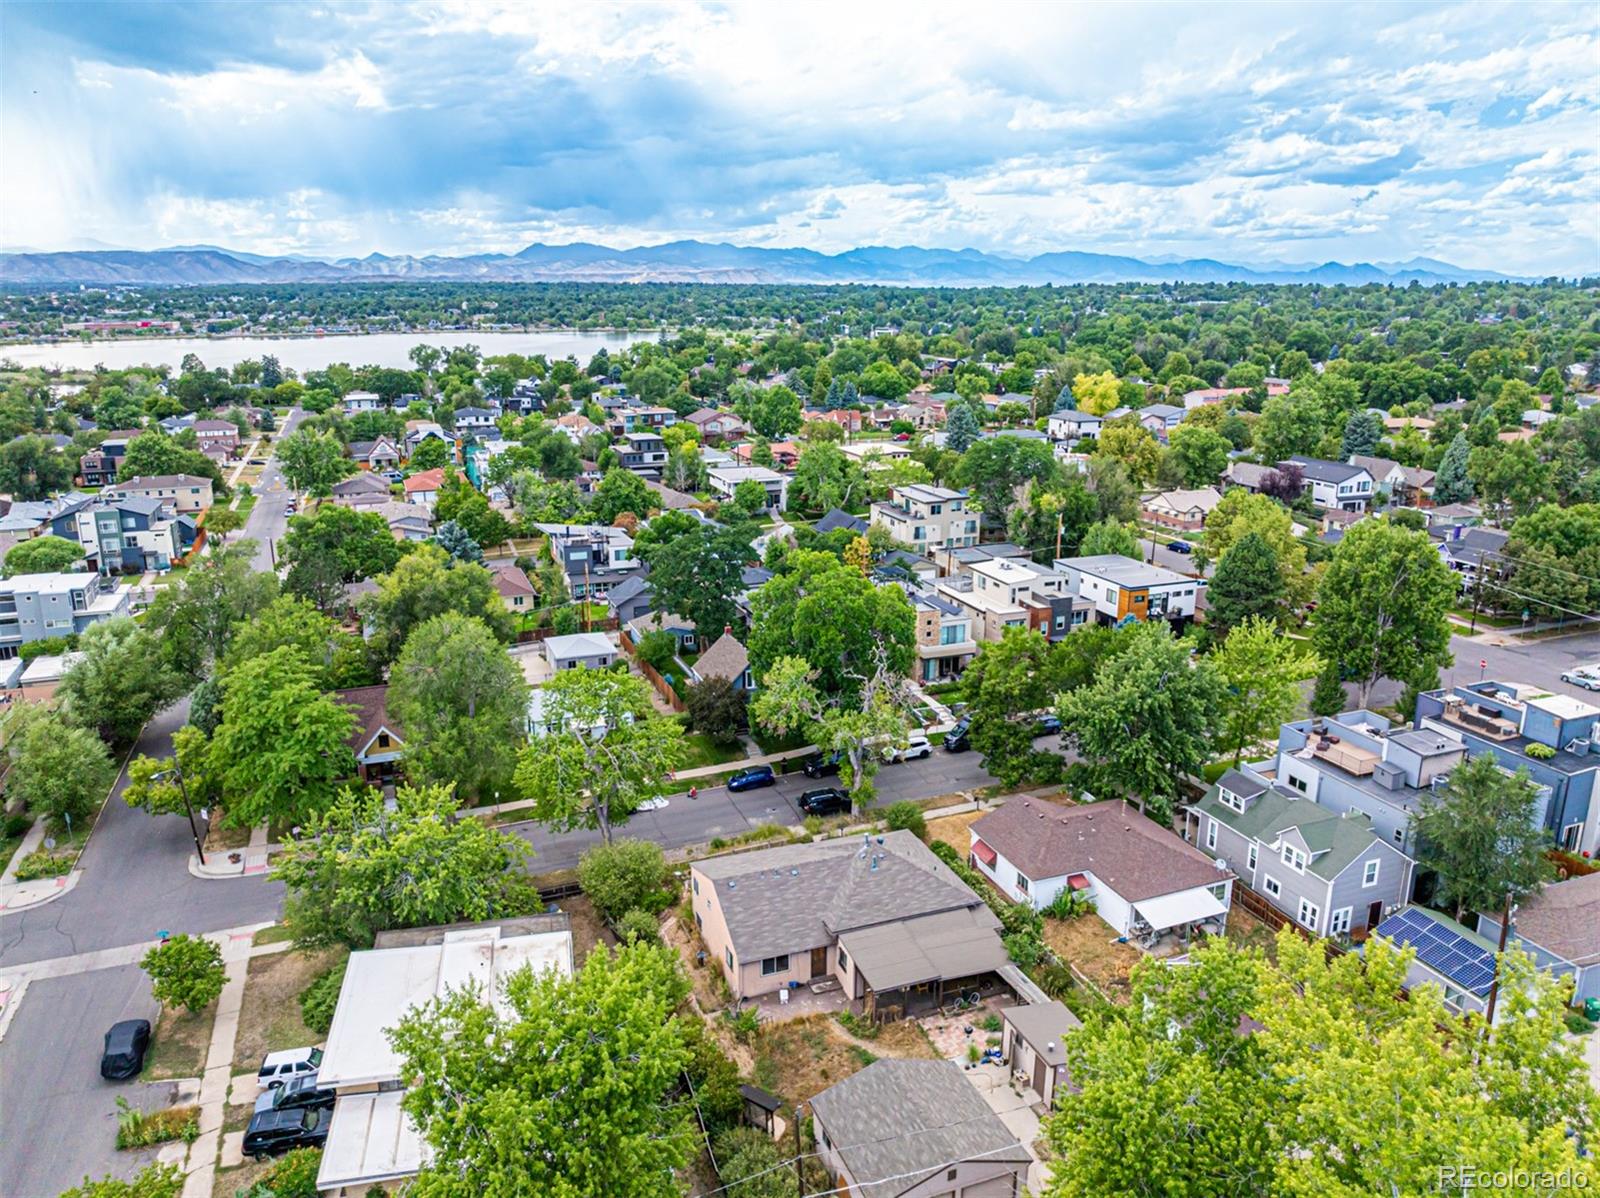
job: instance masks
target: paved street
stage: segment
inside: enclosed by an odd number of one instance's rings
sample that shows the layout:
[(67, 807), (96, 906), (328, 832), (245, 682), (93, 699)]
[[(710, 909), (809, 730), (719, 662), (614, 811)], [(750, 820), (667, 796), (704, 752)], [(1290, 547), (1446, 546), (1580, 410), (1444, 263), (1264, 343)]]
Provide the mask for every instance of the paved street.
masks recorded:
[[(1600, 705), (1600, 695), (1560, 681), (1559, 675), (1577, 665), (1600, 661), (1600, 633), (1575, 636), (1513, 645), (1493, 645), (1459, 635), (1452, 637), (1451, 646), (1456, 661), (1453, 666), (1441, 672), (1441, 684), (1447, 687), (1477, 681), (1480, 677), (1538, 685)], [(1395, 702), (1402, 690), (1398, 684), (1385, 680), (1374, 689), (1373, 703), (1381, 706)], [(1479, 661), (1487, 662), (1487, 667), (1480, 668)]]
[[(255, 490), (257, 501), (247, 518), (242, 535), (258, 542), (254, 565), (257, 570), (269, 573), (274, 568), (273, 548), (285, 533), (288, 517), (285, 508), (291, 496), (274, 455), (264, 468)], [(279, 438), (293, 431), (307, 414), (304, 410), (294, 407), (275, 435)]]

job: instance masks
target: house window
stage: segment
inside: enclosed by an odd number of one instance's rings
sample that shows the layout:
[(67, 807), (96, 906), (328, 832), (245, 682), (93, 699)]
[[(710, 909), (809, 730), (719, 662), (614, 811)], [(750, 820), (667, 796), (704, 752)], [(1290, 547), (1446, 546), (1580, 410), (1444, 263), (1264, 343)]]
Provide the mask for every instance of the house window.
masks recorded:
[(727, 966), (731, 971), (734, 967), (734, 959), (730, 948), (725, 949), (725, 957)]
[(1223, 804), (1233, 810), (1242, 813), (1244, 812), (1244, 804), (1242, 799), (1231, 791), (1225, 790), (1219, 790), (1219, 796)]
[(1281, 896), (1281, 885), (1276, 879), (1270, 876), (1264, 877), (1264, 889), (1269, 896), (1276, 897)]
[(1403, 844), (1404, 840), (1404, 828), (1397, 828), (1393, 834), (1393, 839), (1396, 844)]
[(1362, 882), (1364, 888), (1374, 886), (1378, 880), (1380, 863), (1377, 858), (1365, 863)]
[(1213, 819), (1208, 821), (1206, 841), (1206, 848), (1213, 850), (1216, 848), (1217, 838), (1217, 822)]
[(842, 944), (836, 949), (838, 967), (842, 970), (848, 970), (850, 963), (847, 953)]
[(1317, 931), (1320, 915), (1318, 907), (1303, 898), (1299, 902), (1297, 920), (1310, 931)]
[(787, 972), (789, 968), (789, 957), (786, 953), (773, 957), (766, 958), (761, 961), (761, 974), (765, 976)]
[(1344, 934), (1349, 932), (1351, 924), (1352, 908), (1346, 907), (1337, 910), (1332, 913), (1329, 924), (1329, 934), (1334, 935)]
[(1227, 903), (1228, 888), (1226, 883), (1218, 883), (1207, 888), (1210, 894), (1220, 903)]
[(691, 882), (692, 890), (693, 894), (697, 896), (699, 892), (698, 885), (698, 879), (692, 877)]
[(1306, 863), (1306, 856), (1293, 846), (1285, 844), (1282, 850), (1281, 858), (1283, 862), (1298, 873), (1304, 874)]
[(1247, 856), (1247, 869), (1252, 872), (1256, 869), (1258, 857), (1258, 845), (1253, 842), (1249, 846)]
[(1287, 778), (1291, 786), (1302, 793), (1306, 793), (1308, 789), (1306, 781), (1301, 778), (1290, 773)]
[(1030, 888), (1030, 880), (1019, 872), (1016, 879), (1017, 889), (1023, 893), (1028, 893)]

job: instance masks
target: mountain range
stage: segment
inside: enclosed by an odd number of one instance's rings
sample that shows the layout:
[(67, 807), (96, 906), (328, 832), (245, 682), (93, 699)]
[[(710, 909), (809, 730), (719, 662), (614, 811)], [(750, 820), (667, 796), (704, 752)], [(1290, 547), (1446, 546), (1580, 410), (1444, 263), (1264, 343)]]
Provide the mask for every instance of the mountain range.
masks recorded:
[(1125, 282), (1366, 284), (1453, 283), (1514, 278), (1497, 272), (1470, 270), (1421, 256), (1404, 262), (1240, 265), (1211, 259), (1147, 260), (1127, 256), (1069, 251), (1019, 258), (978, 251), (866, 246), (831, 255), (800, 248), (761, 248), (689, 240), (622, 250), (590, 243), (533, 244), (516, 253), (418, 257), (371, 254), (362, 258), (329, 259), (300, 256), (268, 256), (197, 244), (150, 251), (102, 250), (0, 253), (0, 284), (183, 285), (311, 282), (421, 281), (796, 284), (865, 284), (963, 287)]

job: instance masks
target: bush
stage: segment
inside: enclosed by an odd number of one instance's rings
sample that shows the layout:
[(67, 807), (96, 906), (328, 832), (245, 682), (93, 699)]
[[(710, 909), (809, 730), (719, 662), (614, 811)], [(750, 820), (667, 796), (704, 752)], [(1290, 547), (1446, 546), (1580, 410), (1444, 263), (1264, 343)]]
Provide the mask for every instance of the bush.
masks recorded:
[(192, 1105), (168, 1108), (148, 1114), (130, 1106), (123, 1097), (116, 1099), (118, 1128), (115, 1145), (120, 1149), (141, 1148), (176, 1140), (192, 1144), (199, 1134), (199, 1107)]
[(604, 919), (613, 926), (627, 913), (636, 908), (649, 912), (661, 911), (671, 901), (665, 890), (667, 871), (661, 847), (653, 842), (621, 839), (609, 845), (597, 845), (584, 852), (577, 867), (579, 884)]
[(320, 1035), (326, 1035), (330, 1029), (348, 963), (346, 959), (338, 963), (322, 973), (308, 985), (299, 998), (303, 1021), (308, 1028)]
[(203, 1009), (218, 998), (226, 982), (226, 972), (220, 948), (210, 940), (185, 934), (178, 934), (149, 950), (141, 960), (141, 968), (151, 977), (153, 996), (166, 1007), (181, 1006), (191, 1012)]
[(734, 1010), (730, 1009), (723, 1012), (723, 1018), (736, 1038), (747, 1044), (759, 1030), (760, 1022), (758, 1009), (751, 1007)]
[(727, 679), (714, 677), (689, 687), (684, 697), (693, 730), (706, 734), (716, 744), (725, 746), (737, 743), (748, 728), (747, 696)]
[(320, 1165), (321, 1149), (301, 1148), (284, 1155), (268, 1170), (248, 1193), (248, 1198), (318, 1198), (316, 1179)]
[(179, 1198), (185, 1182), (185, 1176), (176, 1164), (151, 1164), (127, 1181), (109, 1176), (97, 1180), (85, 1179), (80, 1185), (64, 1191), (58, 1198)]
[(784, 1163), (785, 1155), (768, 1135), (754, 1128), (736, 1127), (727, 1130), (716, 1136), (713, 1145), (722, 1176), (732, 1179), (726, 1186), (726, 1198), (773, 1198), (795, 1192), (792, 1169), (778, 1167)]
[(736, 1125), (741, 1118), (743, 1102), (739, 1091), (740, 1075), (737, 1067), (709, 1031), (704, 1021), (698, 1018), (678, 1020), (690, 1058), (684, 1070), (691, 1084), (700, 1112), (713, 1135), (718, 1130)]
[(1540, 743), (1530, 743), (1525, 748), (1526, 754), (1531, 758), (1542, 760), (1552, 759), (1556, 754), (1556, 748)]
[(678, 647), (677, 638), (671, 633), (663, 629), (657, 629), (646, 634), (641, 638), (636, 647), (637, 656), (657, 671), (664, 674), (672, 668)]
[(922, 810), (916, 803), (909, 801), (899, 801), (890, 805), (884, 812), (886, 826), (890, 830), (909, 830), (920, 840), (926, 841), (927, 837), (926, 823)]
[(16, 881), (29, 881), (60, 876), (70, 871), (75, 861), (75, 853), (53, 853), (47, 850), (39, 849), (25, 856), (18, 865), (15, 875)]
[(4, 816), (4, 821), (0, 825), (0, 836), (7, 838), (17, 838), (23, 836), (31, 827), (34, 821), (31, 817), (24, 813), (19, 812)]
[(1094, 899), (1085, 891), (1068, 888), (1062, 890), (1043, 911), (1044, 916), (1062, 920), (1071, 920), (1095, 911)]
[(1030, 928), (1024, 928), (1003, 936), (1002, 941), (1010, 959), (1025, 969), (1029, 969), (1036, 965), (1044, 953), (1045, 947), (1042, 939), (1037, 932)]
[(1564, 1016), (1564, 1023), (1569, 1033), (1576, 1035), (1587, 1035), (1595, 1032), (1595, 1024), (1576, 1009), (1568, 1009)]
[(638, 908), (633, 908), (624, 913), (616, 925), (616, 932), (620, 940), (625, 943), (640, 943), (653, 944), (660, 942), (660, 925), (657, 917), (649, 912)]
[(848, 1032), (861, 1039), (876, 1039), (880, 1031), (880, 1026), (868, 1019), (858, 1016), (848, 1010), (836, 1013), (835, 1018), (840, 1025)]
[(570, 635), (579, 632), (581, 623), (579, 615), (575, 607), (568, 605), (556, 609), (552, 616), (551, 624), (554, 631), (557, 635)]
[(1003, 1022), (998, 1014), (989, 1013), (979, 1021), (979, 1025), (985, 1032), (994, 1033), (1002, 1032)]
[(1060, 999), (1075, 988), (1076, 982), (1068, 965), (1062, 962), (1051, 962), (1044, 965), (1032, 976), (1044, 992), (1054, 999)]

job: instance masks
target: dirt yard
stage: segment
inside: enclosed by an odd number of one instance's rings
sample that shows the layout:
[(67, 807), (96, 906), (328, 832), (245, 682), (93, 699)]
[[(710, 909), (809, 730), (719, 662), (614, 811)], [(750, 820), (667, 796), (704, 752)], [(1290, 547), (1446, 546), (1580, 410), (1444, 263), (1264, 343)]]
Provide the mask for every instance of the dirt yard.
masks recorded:
[(862, 1040), (851, 1035), (831, 1016), (817, 1016), (762, 1024), (753, 1041), (755, 1083), (790, 1102), (804, 1101), (882, 1057), (934, 1059), (937, 1055), (921, 1026), (912, 1019), (882, 1026), (877, 1038)]
[(707, 954), (702, 962), (705, 945), (698, 932), (684, 924), (675, 908), (668, 915), (663, 924), (663, 941), (678, 952), (686, 975), (691, 981), (693, 998), (700, 1011), (708, 1015), (721, 1010), (731, 1001), (731, 995), (718, 963)]
[(308, 952), (291, 951), (256, 957), (251, 960), (243, 998), (234, 1062), (236, 1071), (256, 1067), (267, 1052), (323, 1043), (324, 1037), (306, 1028), (301, 1017), (300, 994), (316, 977), (346, 956), (349, 950), (340, 948)]
[(1276, 931), (1238, 905), (1234, 905), (1227, 913), (1226, 938), (1237, 946), (1261, 948), (1269, 961), (1276, 962)]
[(989, 812), (979, 810), (956, 815), (945, 816), (927, 821), (928, 841), (942, 841), (952, 846), (965, 858), (971, 848), (971, 840), (968, 830), (972, 824)]
[(575, 965), (580, 967), (597, 945), (603, 943), (615, 947), (616, 938), (595, 910), (589, 898), (583, 894), (560, 900), (557, 905), (569, 918), (573, 939)]
[(1144, 956), (1136, 946), (1116, 942), (1116, 933), (1102, 920), (1093, 914), (1066, 921), (1046, 918), (1044, 938), (1049, 947), (1097, 986), (1115, 1003), (1126, 1004), (1131, 1000), (1130, 972)]
[(197, 1078), (202, 1075), (215, 1017), (215, 1003), (200, 1012), (190, 1013), (177, 1009), (164, 1008), (153, 1036), (143, 1075), (148, 1081), (181, 1078)]

